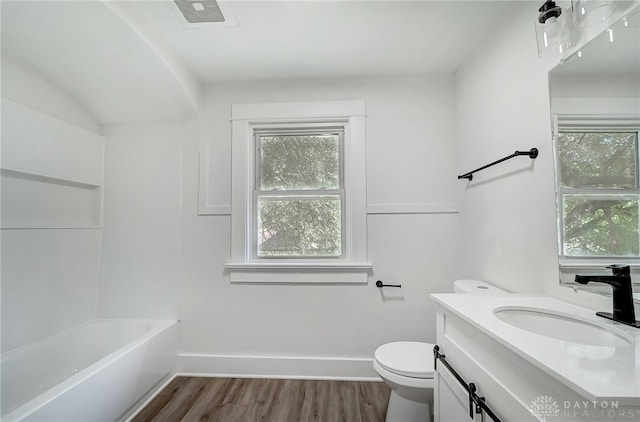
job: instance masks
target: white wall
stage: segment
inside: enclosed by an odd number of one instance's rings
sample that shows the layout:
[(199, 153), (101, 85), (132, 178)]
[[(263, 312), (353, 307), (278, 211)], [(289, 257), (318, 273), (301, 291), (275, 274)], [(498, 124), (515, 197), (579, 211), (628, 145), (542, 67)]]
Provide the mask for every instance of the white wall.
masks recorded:
[(553, 98), (636, 98), (640, 97), (639, 77), (635, 74), (604, 74), (572, 75), (551, 75), (550, 78), (551, 93)]
[(159, 124), (154, 125), (109, 126), (104, 128), (106, 139), (105, 155), (104, 210), (104, 229), (100, 275), (98, 316), (108, 318), (153, 318), (178, 319), (181, 248), (180, 218), (181, 204), (181, 153), (183, 137), (193, 136), (191, 124)]
[(456, 73), (457, 134), (458, 170), (462, 173), (476, 168), (519, 150), (539, 149), (539, 156), (536, 160), (520, 157), (474, 175), (473, 182), (460, 181), (462, 238), (461, 251), (464, 258), (459, 276), (466, 278), (479, 278), (491, 281), (509, 290), (520, 292), (542, 292), (546, 284), (557, 280), (557, 252), (555, 229), (555, 207), (553, 161), (547, 78), (549, 62), (538, 59), (532, 17), (536, 14), (525, 7), (520, 15), (506, 22), (500, 33), (486, 43), (490, 48), (476, 50), (474, 54)]
[(601, 115), (622, 115), (631, 116), (640, 114), (640, 77), (636, 75), (617, 74), (613, 75), (601, 74), (594, 75), (552, 76), (550, 80), (551, 111), (555, 114), (563, 114), (586, 115), (590, 114)]
[[(183, 355), (288, 356), (352, 358), (370, 359), (377, 345), (394, 340), (435, 341), (434, 309), (428, 293), (450, 291), (456, 265), (458, 214), (368, 215), (369, 257), (375, 268), (368, 285), (232, 285), (222, 270), (230, 255), (230, 216), (198, 216), (198, 139), (194, 138), (183, 145), (183, 244), (181, 322)], [(425, 76), (421, 77), (281, 81), (216, 84), (208, 87), (201, 122), (203, 144), (209, 144), (212, 157), (211, 180), (218, 185), (218, 204), (229, 204), (230, 164), (230, 113), (232, 104), (245, 103), (365, 99), (366, 107), (368, 204), (452, 203), (455, 209), (456, 181), (453, 151), (454, 131), (453, 81), (451, 76)], [(378, 278), (390, 283), (402, 283), (402, 289), (379, 290), (374, 284)]]
[[(539, 149), (541, 155), (533, 161), (526, 157), (520, 157), (478, 174), (471, 183), (461, 182), (461, 240), (463, 261), (458, 276), (487, 279), (515, 292), (543, 292), (594, 308), (610, 307), (611, 299), (587, 293), (579, 293), (558, 286), (558, 270), (554, 181), (548, 79), (548, 72), (559, 61), (538, 59), (533, 27), (536, 5), (532, 2), (525, 2), (518, 14), (477, 49), (456, 73), (456, 91), (458, 143), (458, 171), (475, 168), (518, 150)], [(592, 28), (583, 40), (588, 38), (599, 28)]]

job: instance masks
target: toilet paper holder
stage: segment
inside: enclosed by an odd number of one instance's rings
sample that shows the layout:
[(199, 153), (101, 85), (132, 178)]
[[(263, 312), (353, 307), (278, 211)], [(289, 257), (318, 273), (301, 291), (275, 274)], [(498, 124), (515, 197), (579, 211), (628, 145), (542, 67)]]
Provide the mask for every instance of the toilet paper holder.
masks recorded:
[(394, 287), (401, 288), (401, 284), (384, 284), (381, 280), (377, 280), (379, 281), (376, 281), (376, 285), (378, 288), (387, 287)]

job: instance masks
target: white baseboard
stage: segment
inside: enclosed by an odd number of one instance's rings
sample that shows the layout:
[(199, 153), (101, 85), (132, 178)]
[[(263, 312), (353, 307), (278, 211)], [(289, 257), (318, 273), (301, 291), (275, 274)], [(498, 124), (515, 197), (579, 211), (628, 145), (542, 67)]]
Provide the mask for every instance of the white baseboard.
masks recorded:
[(373, 368), (373, 363), (372, 359), (356, 358), (300, 357), (248, 356), (211, 355), (179, 354), (177, 358), (177, 371), (178, 375), (253, 378), (308, 379), (343, 380), (374, 381), (381, 380)]

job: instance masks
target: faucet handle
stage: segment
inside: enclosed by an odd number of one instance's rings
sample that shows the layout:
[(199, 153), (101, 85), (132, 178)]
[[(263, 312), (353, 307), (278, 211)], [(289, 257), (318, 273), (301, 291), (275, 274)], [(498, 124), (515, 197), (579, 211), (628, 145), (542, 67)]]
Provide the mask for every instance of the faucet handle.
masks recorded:
[(617, 264), (613, 264), (606, 267), (607, 268), (612, 270), (614, 276), (629, 276), (630, 274), (630, 266), (628, 265)]

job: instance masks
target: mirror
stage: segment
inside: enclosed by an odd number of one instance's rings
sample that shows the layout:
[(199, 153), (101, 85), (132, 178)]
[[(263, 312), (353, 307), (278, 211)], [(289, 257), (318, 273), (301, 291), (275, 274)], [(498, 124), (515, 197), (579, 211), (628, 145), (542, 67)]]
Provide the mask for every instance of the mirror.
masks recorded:
[[(612, 264), (631, 264), (635, 299), (640, 302), (640, 179), (639, 148), (640, 114), (640, 6), (632, 9), (622, 18), (553, 69), (549, 74), (551, 109), (554, 132), (560, 284), (579, 286), (573, 282), (576, 274), (611, 274), (606, 266)], [(602, 294), (612, 294), (609, 286), (598, 284), (579, 287)]]

